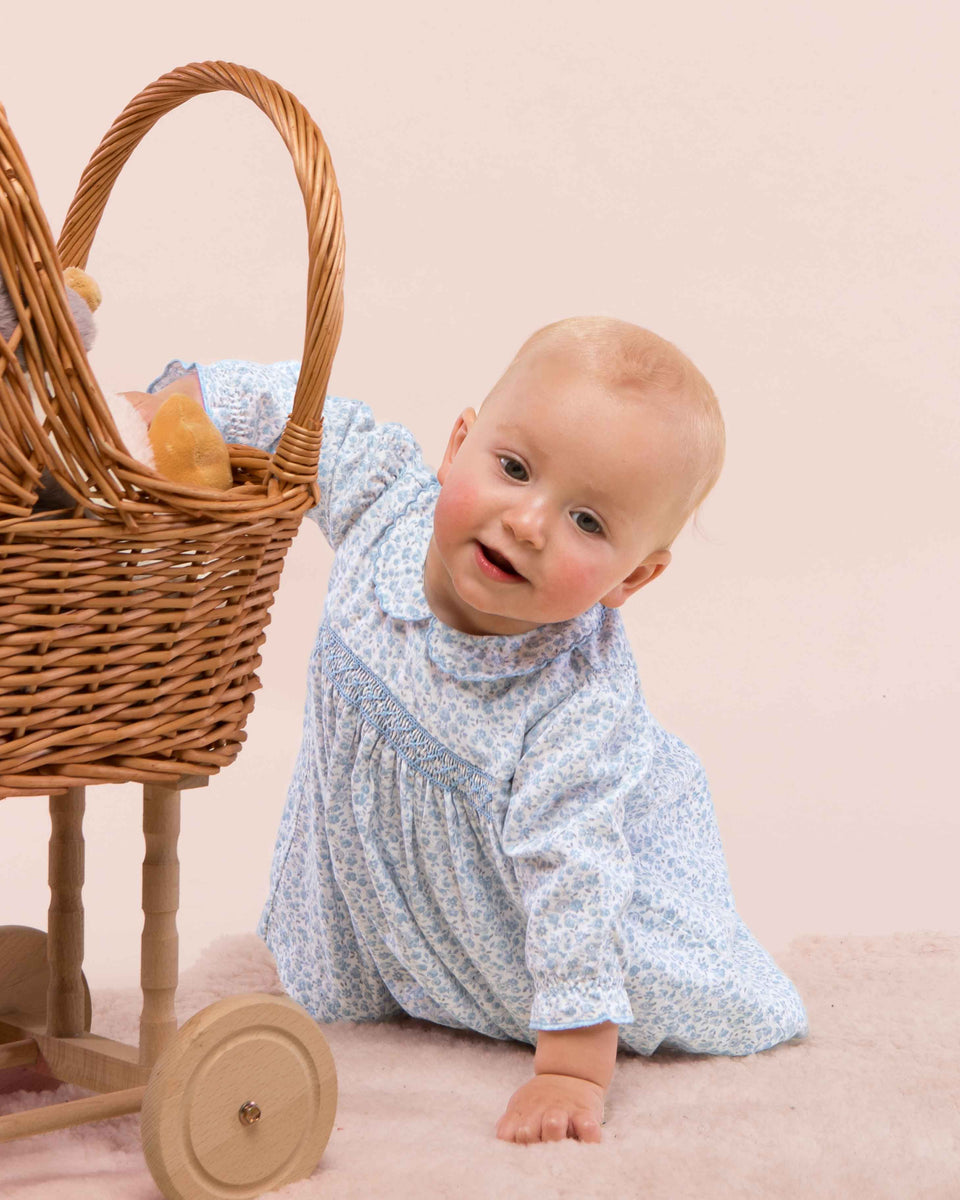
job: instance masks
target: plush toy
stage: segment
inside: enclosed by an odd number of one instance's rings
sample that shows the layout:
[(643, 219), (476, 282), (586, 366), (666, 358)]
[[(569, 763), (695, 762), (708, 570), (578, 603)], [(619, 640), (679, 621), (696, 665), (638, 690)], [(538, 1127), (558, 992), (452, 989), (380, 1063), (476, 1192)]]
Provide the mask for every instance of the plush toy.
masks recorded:
[[(170, 480), (185, 485), (225, 490), (233, 486), (229, 453), (221, 435), (199, 404), (188, 396), (175, 394), (166, 399), (149, 425), (122, 394), (104, 397), (125, 448), (131, 456)], [(98, 286), (90, 276), (77, 268), (68, 268), (64, 275), (68, 303), (84, 347), (89, 351), (97, 334), (92, 313), (99, 307), (101, 298)], [(76, 500), (59, 485), (47, 469), (43, 470), (34, 513), (76, 507)], [(0, 337), (8, 341), (17, 325), (17, 316), (3, 281), (0, 277)], [(45, 416), (34, 397), (35, 410), (41, 422)], [(22, 352), (18, 349), (18, 356), (23, 363)]]

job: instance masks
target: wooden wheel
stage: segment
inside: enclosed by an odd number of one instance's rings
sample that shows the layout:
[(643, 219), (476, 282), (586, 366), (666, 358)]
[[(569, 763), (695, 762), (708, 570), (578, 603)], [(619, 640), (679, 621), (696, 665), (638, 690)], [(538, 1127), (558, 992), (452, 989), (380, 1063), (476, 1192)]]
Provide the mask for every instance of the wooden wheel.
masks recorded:
[[(47, 933), (27, 926), (0, 926), (0, 1021), (5, 1019), (20, 1023), (44, 1023), (46, 1018), (49, 975), (47, 956)], [(90, 994), (86, 979), (82, 977), (84, 993), (84, 1032), (90, 1031), (92, 1015)]]
[[(49, 976), (47, 957), (47, 933), (28, 926), (0, 926), (0, 1020), (19, 1026), (28, 1026), (42, 1032), (46, 1027), (47, 999)], [(35, 1091), (55, 1089), (62, 1084), (48, 1072), (30, 1067), (12, 1067), (0, 1072), (0, 1094), (22, 1090)], [(84, 1032), (90, 1031), (92, 1014), (90, 994), (86, 979), (81, 976), (84, 990)]]
[(289, 998), (256, 993), (223, 999), (202, 1010), (184, 1024), (153, 1067), (140, 1111), (144, 1155), (152, 1175), (167, 1200), (247, 1200), (310, 1175), (323, 1153), (333, 1125), (337, 1100), (336, 1072), (331, 1052), (315, 1020)]

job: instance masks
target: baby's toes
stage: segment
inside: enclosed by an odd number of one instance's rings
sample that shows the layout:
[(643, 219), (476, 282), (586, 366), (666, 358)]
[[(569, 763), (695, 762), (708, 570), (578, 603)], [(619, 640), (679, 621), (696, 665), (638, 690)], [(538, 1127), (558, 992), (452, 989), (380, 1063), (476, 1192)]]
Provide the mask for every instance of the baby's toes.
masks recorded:
[(553, 1107), (545, 1110), (541, 1123), (541, 1137), (543, 1141), (555, 1141), (562, 1140), (567, 1136), (569, 1120), (567, 1111), (563, 1108)]

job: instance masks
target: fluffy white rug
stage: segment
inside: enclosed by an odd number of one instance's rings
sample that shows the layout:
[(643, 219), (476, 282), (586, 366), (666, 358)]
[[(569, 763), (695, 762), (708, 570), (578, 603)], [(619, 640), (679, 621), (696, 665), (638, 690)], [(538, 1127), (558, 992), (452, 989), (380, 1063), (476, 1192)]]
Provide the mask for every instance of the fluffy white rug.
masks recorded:
[[(272, 1194), (287, 1200), (341, 1200), (377, 1197), (641, 1198), (645, 1200), (958, 1200), (960, 1191), (960, 938), (930, 931), (886, 936), (804, 937), (776, 956), (806, 1000), (812, 1028), (810, 1039), (740, 1059), (660, 1052), (649, 1059), (621, 1055), (609, 1097), (603, 1144), (557, 1143), (524, 1147), (498, 1142), (492, 1132), (506, 1100), (532, 1068), (530, 1049), (405, 1019), (376, 1025), (335, 1024), (324, 1028), (336, 1062), (341, 1096), (331, 1139), (314, 1176)], [(159, 1195), (141, 1155), (137, 1114), (0, 1145), (0, 1194), (7, 1200), (157, 1200)], [(221, 939), (182, 978), (177, 1000), (180, 1020), (221, 997), (249, 991), (280, 992), (271, 956), (255, 936)], [(94, 992), (94, 1032), (135, 1043), (137, 1034), (139, 990)], [(84, 1094), (71, 1086), (53, 1092), (0, 1095), (0, 1114)]]

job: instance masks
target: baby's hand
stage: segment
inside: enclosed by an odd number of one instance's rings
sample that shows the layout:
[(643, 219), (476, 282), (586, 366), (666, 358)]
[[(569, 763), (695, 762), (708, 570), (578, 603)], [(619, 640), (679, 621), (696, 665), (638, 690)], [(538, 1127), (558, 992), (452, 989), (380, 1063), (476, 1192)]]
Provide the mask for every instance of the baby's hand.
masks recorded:
[(520, 1087), (512, 1096), (496, 1128), (497, 1137), (503, 1140), (524, 1143), (559, 1140), (569, 1137), (586, 1142), (600, 1142), (604, 1107), (604, 1093), (598, 1084), (572, 1076), (539, 1074)]
[(165, 398), (158, 395), (140, 392), (125, 392), (120, 393), (132, 406), (149, 426)]
[(165, 400), (175, 394), (188, 396), (195, 400), (203, 407), (203, 398), (196, 372), (191, 372), (184, 375), (165, 388), (155, 393), (133, 392), (125, 392), (121, 393), (139, 413), (149, 427)]

